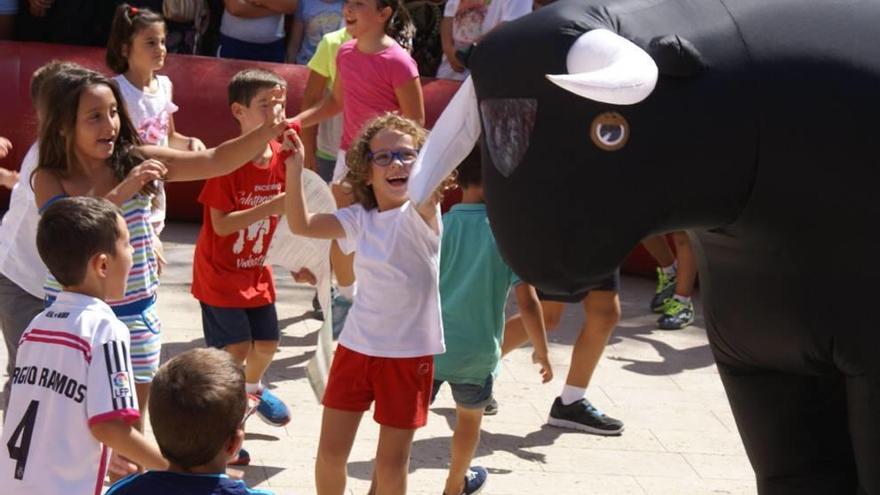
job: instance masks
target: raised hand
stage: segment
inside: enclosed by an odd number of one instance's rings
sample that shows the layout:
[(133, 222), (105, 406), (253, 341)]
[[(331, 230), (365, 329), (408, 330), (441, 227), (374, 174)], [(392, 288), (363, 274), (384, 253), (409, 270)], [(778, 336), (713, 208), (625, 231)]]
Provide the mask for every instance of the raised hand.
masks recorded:
[(12, 149), (13, 147), (12, 143), (8, 139), (4, 137), (0, 136), (0, 160), (6, 157)]
[(276, 86), (271, 93), (271, 98), (264, 112), (264, 127), (270, 128), (273, 132), (274, 137), (280, 134), (288, 127), (288, 122), (285, 115), (286, 93), (284, 89), (280, 86)]
[(167, 167), (160, 161), (153, 159), (148, 159), (132, 169), (128, 174), (126, 179), (135, 182), (141, 187), (154, 180), (163, 180), (167, 172)]

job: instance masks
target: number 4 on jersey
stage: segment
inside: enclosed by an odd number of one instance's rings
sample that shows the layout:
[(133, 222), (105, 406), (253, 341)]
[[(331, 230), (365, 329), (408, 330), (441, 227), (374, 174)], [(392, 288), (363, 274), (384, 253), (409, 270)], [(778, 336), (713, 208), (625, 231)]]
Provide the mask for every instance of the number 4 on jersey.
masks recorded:
[(32, 399), (22, 419), (13, 432), (7, 445), (10, 458), (17, 461), (15, 469), (14, 478), (19, 480), (23, 479), (28, 453), (39, 406), (39, 402)]

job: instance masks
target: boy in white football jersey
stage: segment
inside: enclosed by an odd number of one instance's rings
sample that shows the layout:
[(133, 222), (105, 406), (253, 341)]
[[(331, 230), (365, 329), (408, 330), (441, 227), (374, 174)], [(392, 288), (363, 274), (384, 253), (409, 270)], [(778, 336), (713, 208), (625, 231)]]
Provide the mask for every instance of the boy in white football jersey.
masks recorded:
[(121, 299), (132, 264), (132, 253), (127, 226), (117, 207), (107, 200), (88, 197), (58, 199), (44, 210), (37, 229), (37, 249), (46, 266), (64, 288), (52, 305), (34, 319), (22, 335), (12, 378), (12, 388), (2, 436), (2, 445), (9, 447), (0, 454), (0, 485), (6, 495), (67, 493), (100, 495), (109, 456), (108, 448), (147, 468), (164, 469), (167, 463), (157, 448), (149, 443), (130, 424), (139, 417), (131, 370), (128, 328), (115, 317), (105, 299)]

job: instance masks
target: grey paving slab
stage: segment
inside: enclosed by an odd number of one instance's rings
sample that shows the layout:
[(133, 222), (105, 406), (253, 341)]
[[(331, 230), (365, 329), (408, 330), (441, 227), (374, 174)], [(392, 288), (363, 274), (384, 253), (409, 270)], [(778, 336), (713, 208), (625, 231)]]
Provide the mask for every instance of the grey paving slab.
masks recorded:
[[(647, 311), (654, 281), (624, 276), (621, 293), (623, 317), (600, 362), (587, 395), (595, 405), (626, 423), (626, 430), (620, 437), (600, 437), (557, 429), (544, 424), (553, 399), (560, 392), (570, 361), (570, 350), (585, 319), (579, 304), (567, 307), (558, 330), (549, 335), (556, 379), (543, 386), (525, 348), (506, 356), (496, 390), (501, 412), (484, 420), (482, 439), (474, 463), (488, 467), (491, 474), (485, 494), (624, 495), (755, 494), (753, 475), (744, 453), (707, 344), (702, 318), (685, 331), (659, 331), (654, 328), (655, 315)], [(278, 310), (282, 332), (281, 347), (266, 377), (274, 391), (292, 407), (293, 421), (284, 428), (274, 428), (254, 419), (247, 424), (246, 444), (254, 464), (242, 470), (245, 480), (253, 486), (273, 490), (279, 494), (314, 493), (314, 462), (321, 423), (321, 410), (305, 377), (305, 366), (314, 351), (319, 323), (311, 317), (312, 288), (294, 283), (289, 275), (277, 270)], [(170, 264), (163, 276), (158, 307), (163, 323), (163, 360), (188, 349), (203, 346), (198, 304), (189, 293), (193, 247), (198, 227), (190, 224), (170, 224), (163, 235)], [(410, 469), (409, 492), (415, 494), (440, 494), (448, 465), (454, 405), (447, 388), (443, 390), (431, 410), (428, 426), (416, 432)], [(348, 493), (367, 493), (379, 428), (366, 413), (350, 458)], [(5, 352), (0, 357), (0, 369), (5, 369)]]

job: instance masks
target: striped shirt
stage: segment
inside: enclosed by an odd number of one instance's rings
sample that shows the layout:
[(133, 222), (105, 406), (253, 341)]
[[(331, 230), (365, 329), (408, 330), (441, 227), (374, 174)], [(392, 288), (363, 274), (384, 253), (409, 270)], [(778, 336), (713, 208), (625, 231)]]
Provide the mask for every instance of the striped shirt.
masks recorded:
[[(153, 246), (153, 231), (150, 223), (151, 207), (151, 197), (143, 194), (137, 194), (122, 205), (123, 215), (128, 227), (130, 238), (130, 242), (133, 248), (133, 265), (128, 276), (125, 295), (122, 300), (107, 302), (112, 308), (153, 298), (159, 286), (158, 265)], [(45, 286), (46, 297), (49, 301), (53, 300), (63, 288), (50, 273)]]

